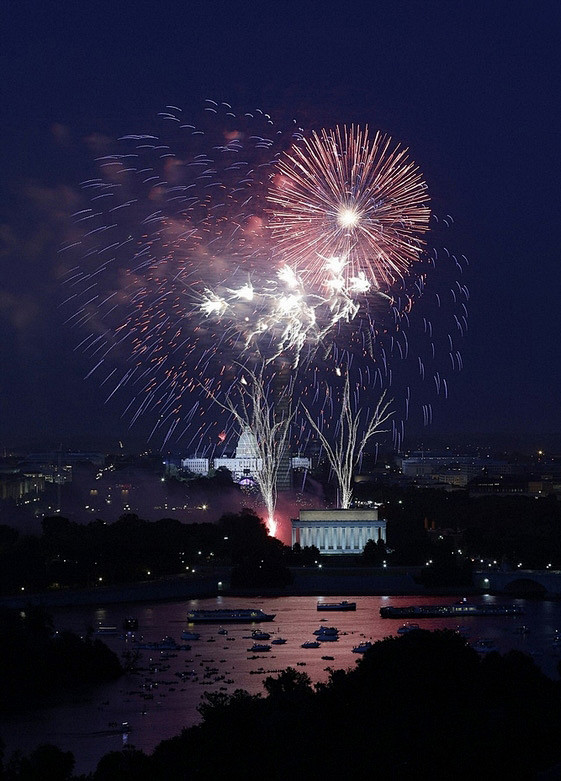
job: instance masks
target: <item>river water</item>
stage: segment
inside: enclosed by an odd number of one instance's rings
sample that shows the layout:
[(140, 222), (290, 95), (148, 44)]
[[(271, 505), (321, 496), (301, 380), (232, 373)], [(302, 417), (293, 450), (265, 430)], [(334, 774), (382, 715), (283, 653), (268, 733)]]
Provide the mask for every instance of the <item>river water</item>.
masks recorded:
[[(357, 603), (357, 612), (317, 612), (318, 597), (224, 598), (95, 607), (71, 607), (53, 611), (56, 627), (84, 634), (88, 626), (107, 625), (121, 626), (124, 618), (132, 616), (138, 619), (138, 634), (151, 643), (169, 635), (180, 641), (181, 632), (187, 628), (186, 615), (188, 608), (255, 607), (276, 615), (275, 621), (256, 625), (230, 625), (223, 628), (228, 634), (221, 634), (217, 625), (189, 626), (201, 634), (200, 640), (190, 641), (191, 650), (171, 653), (142, 650), (139, 661), (139, 671), (96, 689), (88, 700), (38, 710), (0, 724), (0, 735), (6, 744), (6, 753), (19, 749), (28, 752), (43, 743), (51, 743), (75, 755), (77, 774), (94, 770), (100, 757), (127, 744), (149, 752), (162, 740), (171, 737), (200, 720), (197, 707), (206, 692), (231, 692), (240, 687), (252, 693), (263, 693), (263, 679), (290, 666), (308, 674), (313, 682), (328, 680), (329, 668), (346, 669), (354, 667), (359, 656), (351, 650), (362, 640), (375, 641), (396, 633), (404, 621), (380, 618), (379, 610), (382, 605), (436, 604), (456, 601), (454, 597), (421, 597), (417, 596), (396, 596), (330, 597), (323, 600), (331, 602), (346, 598)], [(559, 646), (552, 645), (556, 630), (561, 633), (561, 602), (514, 600), (524, 609), (524, 615), (512, 617), (473, 617), (461, 619), (463, 630), (469, 643), (483, 638), (491, 640), (501, 653), (514, 648), (531, 654), (537, 664), (552, 678), (558, 678)], [(272, 645), (270, 652), (255, 653), (247, 651), (252, 646), (251, 631), (257, 628), (286, 638), (286, 645)], [(313, 632), (322, 625), (338, 627), (339, 639), (335, 642), (326, 642), (316, 649), (301, 649), (302, 642), (315, 639)], [(426, 629), (457, 628), (458, 618), (420, 619), (421, 626)], [(120, 634), (101, 637), (109, 646), (120, 655), (130, 640)], [(509, 599), (486, 596), (473, 601), (502, 603)], [(121, 727), (128, 722), (128, 731)]]

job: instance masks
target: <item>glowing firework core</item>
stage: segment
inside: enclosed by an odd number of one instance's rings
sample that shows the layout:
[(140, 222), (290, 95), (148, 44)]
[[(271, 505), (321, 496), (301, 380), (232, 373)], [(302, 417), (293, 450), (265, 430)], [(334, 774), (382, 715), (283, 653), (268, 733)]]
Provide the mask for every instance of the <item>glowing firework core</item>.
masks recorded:
[(350, 228), (355, 227), (359, 221), (360, 215), (355, 209), (346, 207), (341, 209), (338, 214), (338, 221), (342, 228), (346, 228), (344, 227)]

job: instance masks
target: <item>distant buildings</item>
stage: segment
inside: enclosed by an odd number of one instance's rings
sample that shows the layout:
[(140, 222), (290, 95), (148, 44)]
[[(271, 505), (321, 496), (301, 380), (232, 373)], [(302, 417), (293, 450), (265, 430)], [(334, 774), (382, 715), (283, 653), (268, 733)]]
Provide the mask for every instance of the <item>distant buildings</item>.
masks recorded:
[(18, 468), (4, 469), (0, 469), (0, 500), (11, 500), (17, 503), (33, 501), (45, 490), (45, 477), (40, 474), (34, 474), (23, 472)]
[(83, 464), (103, 464), (106, 456), (100, 453), (71, 452), (58, 450), (46, 452), (28, 454), (23, 458), (7, 457), (0, 462), (0, 501), (21, 507), (26, 506), (37, 516), (60, 511), (61, 488), (72, 483), (74, 469)]
[(561, 465), (555, 460), (545, 464), (536, 459), (522, 462), (455, 454), (414, 453), (409, 456), (400, 456), (397, 460), (401, 468), (404, 478), (419, 485), (456, 489), (467, 489), (472, 496), (494, 494), (509, 495), (542, 496), (561, 493)]
[[(262, 466), (262, 460), (259, 456), (257, 443), (255, 435), (247, 428), (241, 434), (233, 457), (218, 457), (213, 459), (197, 457), (184, 458), (180, 461), (182, 469), (197, 475), (207, 476), (211, 469), (227, 468), (231, 473), (234, 481), (241, 484), (254, 483)], [(299, 469), (311, 469), (311, 459), (300, 456), (290, 458), (290, 465), (292, 470)]]

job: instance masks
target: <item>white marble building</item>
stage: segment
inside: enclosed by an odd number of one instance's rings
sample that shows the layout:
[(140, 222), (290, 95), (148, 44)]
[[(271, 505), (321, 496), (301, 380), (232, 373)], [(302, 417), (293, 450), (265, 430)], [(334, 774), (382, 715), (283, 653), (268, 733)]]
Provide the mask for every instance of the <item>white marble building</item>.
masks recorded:
[[(217, 457), (212, 461), (207, 458), (200, 458), (194, 457), (182, 459), (181, 464), (182, 468), (187, 469), (194, 474), (207, 475), (211, 468), (217, 469), (224, 467), (231, 471), (234, 482), (239, 482), (245, 479), (255, 480), (262, 467), (262, 460), (258, 454), (258, 448), (255, 435), (247, 428), (242, 433), (239, 438), (234, 457)], [(290, 464), (292, 469), (311, 469), (311, 459), (301, 456), (291, 457)]]
[(189, 458), (181, 459), (181, 465), (182, 469), (190, 471), (192, 474), (205, 476), (208, 475), (210, 468), (210, 462), (208, 458), (196, 457)]
[(300, 510), (299, 519), (292, 519), (292, 547), (298, 542), (301, 547), (316, 546), (322, 554), (361, 554), (368, 540), (380, 541), (386, 541), (386, 520), (378, 519), (378, 509), (356, 509), (319, 510)]
[(262, 459), (258, 457), (258, 448), (255, 436), (248, 428), (242, 432), (239, 438), (234, 458), (220, 457), (214, 459), (214, 470), (225, 466), (232, 474), (232, 478), (236, 482), (248, 477), (254, 479), (256, 475), (262, 468)]

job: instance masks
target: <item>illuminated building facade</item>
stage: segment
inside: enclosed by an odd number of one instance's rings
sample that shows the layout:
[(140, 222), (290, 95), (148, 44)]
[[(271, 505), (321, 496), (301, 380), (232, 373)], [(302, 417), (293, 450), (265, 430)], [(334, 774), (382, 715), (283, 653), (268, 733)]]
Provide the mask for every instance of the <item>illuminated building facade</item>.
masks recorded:
[(378, 519), (378, 509), (353, 509), (319, 510), (300, 510), (299, 519), (292, 519), (292, 547), (297, 543), (302, 547), (314, 546), (318, 548), (321, 554), (339, 555), (346, 554), (360, 554), (369, 540), (386, 542), (386, 520)]
[[(222, 467), (226, 468), (231, 472), (233, 480), (238, 483), (247, 480), (255, 481), (257, 475), (262, 467), (262, 460), (258, 454), (258, 448), (255, 435), (248, 428), (241, 433), (234, 457), (219, 457), (211, 461), (207, 458), (200, 458), (196, 457), (181, 459), (181, 467), (195, 474), (207, 476), (211, 468), (216, 470)], [(289, 460), (289, 469), (311, 469), (311, 459), (297, 455)]]

